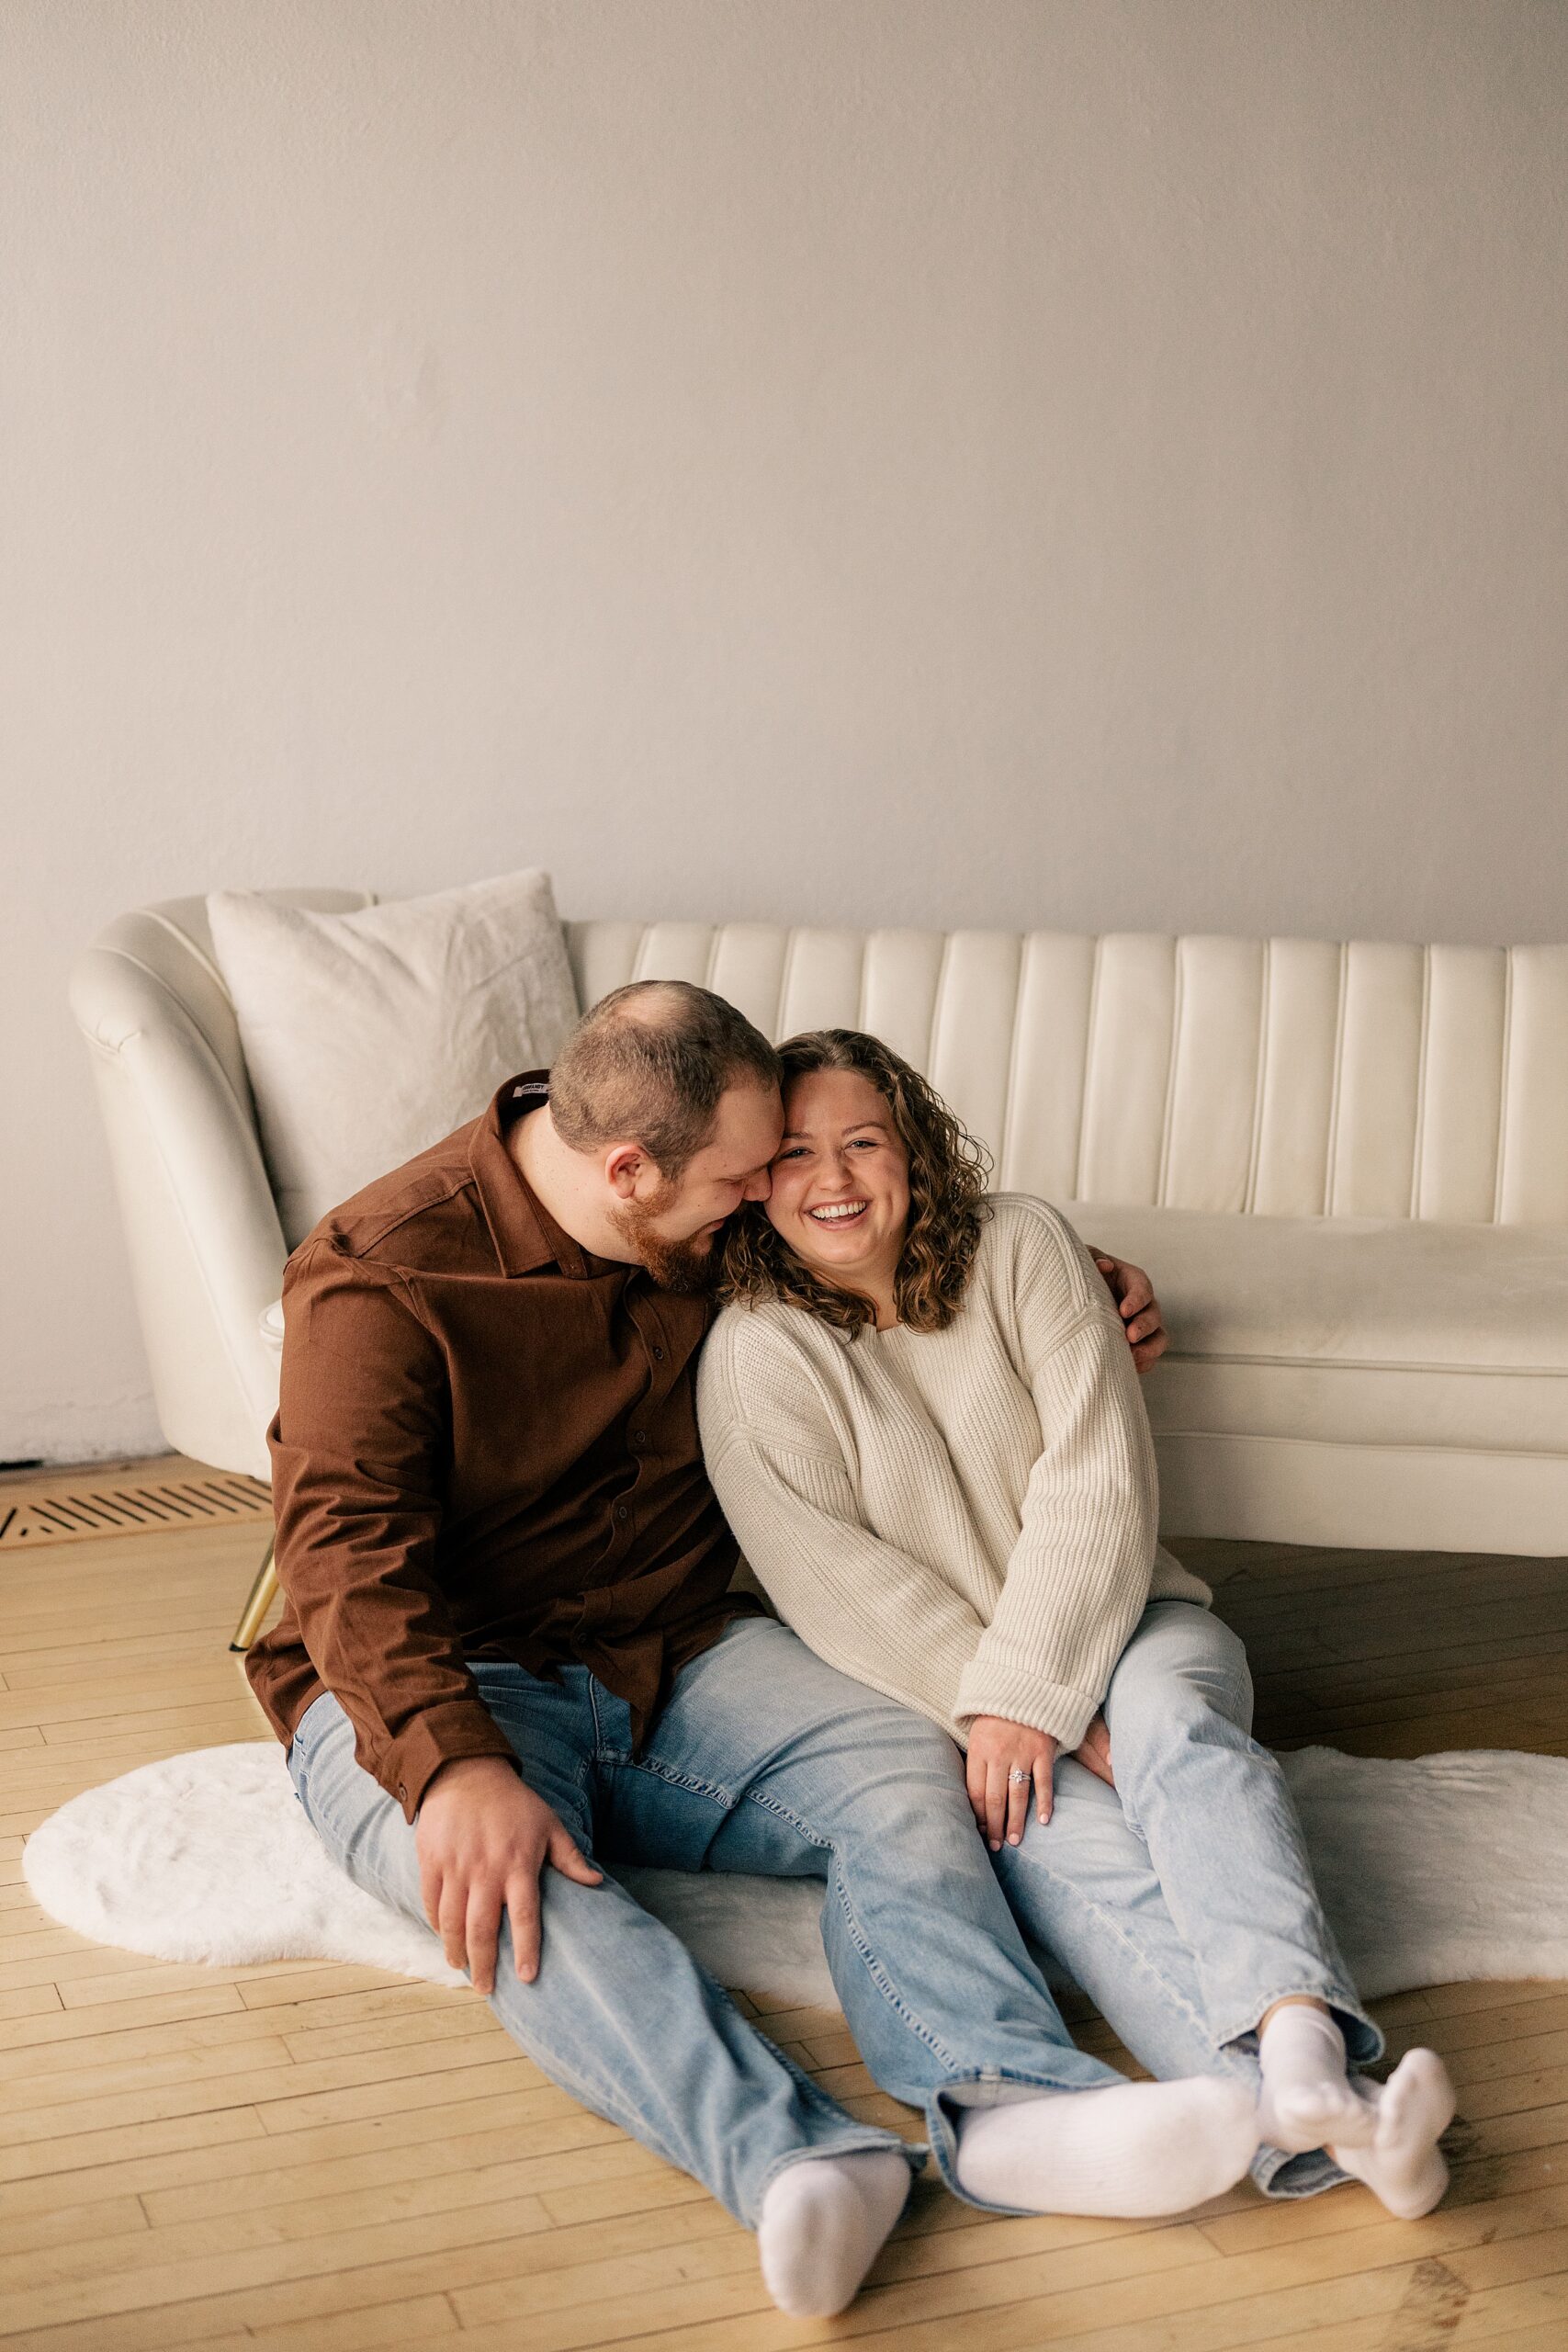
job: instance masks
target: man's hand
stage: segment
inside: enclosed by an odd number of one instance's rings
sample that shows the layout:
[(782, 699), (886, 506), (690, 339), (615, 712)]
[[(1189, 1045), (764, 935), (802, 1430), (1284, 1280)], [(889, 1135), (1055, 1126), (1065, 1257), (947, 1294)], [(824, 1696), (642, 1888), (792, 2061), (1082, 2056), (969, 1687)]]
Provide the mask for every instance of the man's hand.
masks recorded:
[[(1026, 1826), (1031, 1786), (1035, 1791), (1038, 1819), (1043, 1826), (1051, 1816), (1053, 1797), (1052, 1776), (1058, 1744), (1051, 1736), (1006, 1718), (978, 1716), (971, 1723), (966, 1761), (967, 1791), (979, 1829), (993, 1851), (999, 1850), (1004, 1835), (1010, 1844), (1019, 1844)], [(1024, 1777), (1009, 1779), (1014, 1769)]]
[(1165, 1352), (1169, 1341), (1149, 1277), (1144, 1270), (1092, 1248), (1090, 1253), (1106, 1282), (1123, 1321), (1137, 1373), (1145, 1374)]
[(500, 1756), (449, 1759), (427, 1784), (414, 1822), (423, 1908), (431, 1926), (440, 1934), (448, 1964), (468, 1970), (474, 1989), (487, 1997), (493, 1989), (502, 1905), (510, 1916), (517, 1977), (531, 1983), (538, 1973), (540, 1942), (540, 1874), (547, 1862), (583, 1885), (600, 1885), (604, 1875), (588, 1862), (557, 1815)]
[(1073, 1753), (1076, 1759), (1113, 1789), (1115, 1784), (1111, 1767), (1110, 1736), (1102, 1713), (1097, 1713), (1090, 1723), (1083, 1741)]

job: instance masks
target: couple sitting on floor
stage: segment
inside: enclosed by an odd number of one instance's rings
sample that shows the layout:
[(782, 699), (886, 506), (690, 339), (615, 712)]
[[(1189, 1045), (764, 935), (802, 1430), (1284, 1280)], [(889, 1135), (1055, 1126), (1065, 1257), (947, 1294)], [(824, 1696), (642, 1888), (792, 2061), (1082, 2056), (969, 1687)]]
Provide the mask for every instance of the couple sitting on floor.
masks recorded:
[[(433, 1926), (518, 2044), (560, 2086), (701, 2181), (757, 2234), (765, 2284), (784, 2311), (825, 2315), (847, 2305), (897, 2218), (925, 2149), (852, 2116), (772, 2045), (614, 1875), (618, 1862), (823, 1879), (822, 1933), (836, 1987), (865, 2064), (885, 2091), (924, 2112), (926, 2144), (955, 2194), (991, 2211), (1146, 2216), (1186, 2210), (1251, 2175), (1269, 2195), (1307, 2195), (1353, 2174), (1401, 2217), (1427, 2212), (1443, 2194), (1451, 2088), (1434, 2052), (1412, 2051), (1382, 2086), (1354, 2072), (1384, 2050), (1333, 1942), (1278, 1764), (1252, 1740), (1247, 1659), (1201, 1585), (1156, 1544), (1156, 1471), (1137, 1377), (1165, 1344), (1145, 1276), (1089, 1251), (1055, 1210), (1027, 1195), (984, 1196), (984, 1157), (924, 1080), (875, 1038), (830, 1030), (773, 1047), (731, 1005), (685, 983), (619, 989), (579, 1023), (551, 1070), (507, 1081), (484, 1115), (325, 1217), (288, 1261), (280, 1405), (271, 1430), (283, 1618), (247, 1661), (310, 1822), (355, 1883)], [(1020, 1928), (1059, 1958), (1156, 2082), (1134, 2084), (1073, 2044)]]

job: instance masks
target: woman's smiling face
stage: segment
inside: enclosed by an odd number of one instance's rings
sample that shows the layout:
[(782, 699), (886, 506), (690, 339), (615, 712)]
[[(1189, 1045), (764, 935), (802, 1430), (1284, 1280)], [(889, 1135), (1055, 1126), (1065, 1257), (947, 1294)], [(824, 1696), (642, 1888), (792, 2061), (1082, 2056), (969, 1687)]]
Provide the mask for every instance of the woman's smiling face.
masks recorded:
[(784, 1093), (784, 1136), (772, 1168), (766, 1215), (781, 1237), (807, 1266), (822, 1278), (859, 1291), (870, 1283), (888, 1292), (901, 1257), (910, 1205), (908, 1152), (895, 1126), (891, 1106), (874, 1082), (859, 1070), (823, 1069), (804, 1073), (790, 1082)]

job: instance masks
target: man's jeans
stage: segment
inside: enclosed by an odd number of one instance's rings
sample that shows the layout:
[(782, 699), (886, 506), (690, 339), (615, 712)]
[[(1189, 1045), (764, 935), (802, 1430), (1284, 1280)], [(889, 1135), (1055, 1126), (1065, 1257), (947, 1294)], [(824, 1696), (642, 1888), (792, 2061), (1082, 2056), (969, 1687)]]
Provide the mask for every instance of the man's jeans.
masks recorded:
[[(1243, 1644), (1209, 1609), (1181, 1600), (1151, 1602), (1119, 1658), (1104, 1702), (1115, 1790), (1070, 1758), (1057, 1762), (1053, 1816), (1043, 1829), (1032, 1815), (1021, 1844), (992, 1858), (1013, 1910), (1027, 1932), (1059, 1959), (1139, 2061), (1159, 2078), (1221, 2072), (1258, 2086), (1256, 2027), (1268, 2007), (1286, 1995), (1314, 1995), (1335, 2011), (1355, 2064), (1381, 2057), (1384, 2038), (1362, 2007), (1316, 1896), (1296, 1814), (1276, 1759), (1251, 1738), (1252, 1687)], [(1308, 2195), (1347, 2177), (1321, 2150), (1293, 2159), (1264, 2147), (1254, 2163), (1253, 2178), (1274, 2196)]]
[[(822, 1935), (838, 1995), (864, 2062), (884, 2091), (925, 2113), (928, 2139), (947, 2185), (954, 2187), (955, 2111), (1038, 2091), (1103, 2087), (1124, 2078), (1075, 2046), (1012, 1918), (967, 1803), (958, 1752), (942, 1731), (826, 1665), (780, 1623), (742, 1618), (683, 1670), (635, 1758), (627, 1707), (579, 1665), (547, 1682), (506, 1663), (471, 1662), (481, 1697), (513, 1745), (527, 1783), (555, 1809), (585, 1854), (612, 1873), (616, 1862), (825, 1879)], [(513, 2039), (554, 2081), (707, 2186), (736, 2217), (755, 2227), (766, 2187), (788, 2165), (812, 2155), (886, 2149), (922, 2160), (893, 2132), (856, 2122), (749, 2024), (676, 1938), (614, 1882), (586, 1888), (547, 1868), (542, 1877), (542, 1964), (532, 1985), (516, 1980), (509, 1928), (503, 1921), (491, 2006)], [(359, 1886), (423, 1921), (415, 1830), (355, 1756), (352, 1726), (334, 1696), (321, 1694), (302, 1715), (288, 1757), (296, 1793), (328, 1850)]]

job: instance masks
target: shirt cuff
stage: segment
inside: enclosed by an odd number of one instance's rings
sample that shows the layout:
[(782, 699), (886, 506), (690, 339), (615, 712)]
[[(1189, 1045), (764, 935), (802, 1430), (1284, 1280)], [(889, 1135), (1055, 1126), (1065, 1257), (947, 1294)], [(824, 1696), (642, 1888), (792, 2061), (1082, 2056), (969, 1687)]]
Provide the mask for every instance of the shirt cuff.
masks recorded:
[(382, 1757), (377, 1776), (387, 1792), (399, 1803), (412, 1826), (427, 1784), (445, 1763), (454, 1759), (485, 1756), (500, 1756), (521, 1773), (520, 1761), (502, 1728), (480, 1701), (453, 1700), (430, 1708), (414, 1716)]
[(965, 1746), (972, 1721), (978, 1715), (993, 1715), (1023, 1724), (1055, 1739), (1060, 1750), (1069, 1754), (1081, 1744), (1100, 1702), (1092, 1692), (1005, 1667), (990, 1668), (976, 1659), (962, 1678), (953, 1718), (958, 1736)]

